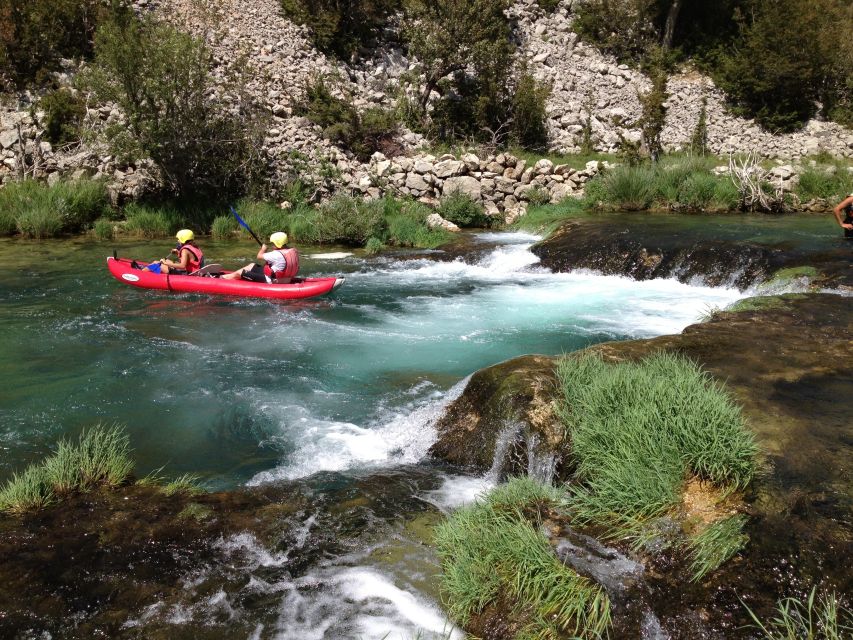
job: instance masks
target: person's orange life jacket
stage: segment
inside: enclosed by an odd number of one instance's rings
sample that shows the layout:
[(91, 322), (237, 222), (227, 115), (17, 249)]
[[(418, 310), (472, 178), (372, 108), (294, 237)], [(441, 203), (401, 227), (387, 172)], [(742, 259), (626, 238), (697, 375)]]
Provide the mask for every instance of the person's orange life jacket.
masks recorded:
[(192, 274), (203, 266), (203, 252), (196, 246), (189, 244), (184, 244), (179, 247), (178, 252), (179, 259), (181, 259), (181, 254), (184, 249), (188, 250), (191, 256), (187, 266), (187, 273)]
[(277, 249), (285, 259), (285, 268), (283, 271), (273, 272), (269, 262), (264, 266), (264, 274), (274, 280), (289, 280), (295, 277), (299, 270), (299, 261), (298, 252), (292, 248), (286, 249)]

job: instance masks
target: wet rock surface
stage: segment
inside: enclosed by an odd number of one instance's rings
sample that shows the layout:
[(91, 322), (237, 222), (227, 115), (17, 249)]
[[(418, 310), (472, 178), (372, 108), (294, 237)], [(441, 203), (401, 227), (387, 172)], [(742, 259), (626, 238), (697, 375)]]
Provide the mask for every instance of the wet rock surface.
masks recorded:
[(662, 228), (669, 226), (665, 216), (624, 215), (610, 216), (603, 222), (596, 218), (573, 220), (566, 223), (551, 236), (531, 249), (541, 260), (543, 266), (557, 272), (583, 268), (596, 270), (608, 275), (624, 275), (639, 280), (673, 277), (685, 283), (697, 279), (711, 286), (727, 285), (745, 289), (768, 278), (779, 270), (804, 265), (813, 267), (821, 274), (816, 283), (823, 286), (853, 289), (853, 276), (849, 268), (853, 251), (853, 244), (839, 238), (836, 246), (827, 248), (803, 248), (782, 239), (775, 241), (746, 241), (742, 238), (710, 238), (706, 232), (680, 225), (662, 234)]
[[(849, 297), (833, 294), (799, 294), (764, 299), (751, 310), (715, 313), (711, 321), (687, 327), (682, 334), (652, 339), (601, 344), (590, 348), (611, 361), (639, 359), (661, 350), (678, 352), (694, 360), (720, 381), (739, 402), (765, 456), (765, 470), (747, 494), (750, 543), (741, 554), (699, 583), (688, 582), (689, 573), (679, 560), (663, 556), (650, 562), (645, 575), (651, 608), (670, 638), (722, 638), (753, 637), (744, 603), (764, 619), (772, 615), (776, 599), (791, 596), (805, 597), (813, 585), (843, 594), (853, 593), (853, 573), (847, 560), (853, 553), (853, 475), (850, 468), (853, 452), (853, 344), (853, 306)], [(518, 388), (535, 362), (535, 374), (529, 384), (546, 379), (556, 359), (537, 357), (533, 360), (520, 358), (477, 373), (443, 421), (439, 441), (431, 451), (442, 458), (482, 467), (496, 452), (494, 444), (507, 423), (498, 421), (495, 407), (511, 406), (517, 415), (525, 413), (524, 402), (534, 392)], [(502, 381), (516, 379), (519, 383), (502, 385)], [(564, 468), (557, 477), (567, 480)]]
[[(74, 496), (49, 509), (18, 518), (0, 515), (0, 638), (194, 638), (249, 637), (260, 628), (275, 628), (286, 596), (324, 588), (323, 574), (311, 575), (317, 563), (378, 549), (386, 555), (407, 554), (410, 563), (425, 562), (412, 551), (421, 548), (427, 527), (419, 522), (440, 519), (440, 510), (416, 496), (441, 484), (433, 469), (404, 467), (362, 477), (320, 474), (308, 482), (295, 482), (222, 493), (164, 495), (157, 487), (136, 485)], [(427, 584), (437, 572), (436, 566), (421, 567)], [(311, 610), (299, 614), (311, 618)]]

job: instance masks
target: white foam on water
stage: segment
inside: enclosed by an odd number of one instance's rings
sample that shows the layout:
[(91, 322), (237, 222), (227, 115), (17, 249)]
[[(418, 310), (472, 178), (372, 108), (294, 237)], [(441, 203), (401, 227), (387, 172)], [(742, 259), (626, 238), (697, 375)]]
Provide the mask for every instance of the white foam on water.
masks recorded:
[(434, 505), (444, 513), (448, 513), (458, 508), (472, 504), (478, 501), (496, 485), (495, 479), (491, 476), (476, 477), (459, 475), (445, 475), (442, 479), (442, 485), (437, 489), (426, 492), (422, 496), (424, 500)]
[(313, 418), (304, 408), (286, 407), (282, 417), (298, 412), (303, 414), (295, 423), (291, 422), (283, 439), (294, 443), (296, 448), (285, 463), (276, 468), (258, 473), (246, 484), (254, 486), (273, 481), (305, 477), (321, 471), (338, 471), (417, 462), (424, 458), (437, 436), (434, 425), (447, 405), (460, 395), (467, 383), (467, 378), (458, 383), (446, 393), (434, 397), (410, 411), (399, 411), (389, 416), (383, 424), (363, 427), (354, 424)]
[(272, 554), (251, 534), (247, 532), (238, 533), (225, 538), (221, 538), (214, 546), (243, 570), (252, 571), (260, 567), (279, 567), (284, 565), (288, 558), (287, 554), (281, 553)]
[(324, 569), (294, 581), (282, 600), (275, 638), (279, 640), (330, 640), (339, 638), (405, 640), (418, 637), (424, 640), (450, 638), (455, 640), (463, 638), (464, 634), (450, 623), (436, 604), (397, 585), (392, 577), (371, 567), (356, 566), (343, 568), (335, 567)]
[(330, 253), (325, 253), (309, 254), (308, 257), (313, 259), (322, 260), (338, 260), (346, 258), (353, 256), (353, 253), (349, 252), (328, 252)]

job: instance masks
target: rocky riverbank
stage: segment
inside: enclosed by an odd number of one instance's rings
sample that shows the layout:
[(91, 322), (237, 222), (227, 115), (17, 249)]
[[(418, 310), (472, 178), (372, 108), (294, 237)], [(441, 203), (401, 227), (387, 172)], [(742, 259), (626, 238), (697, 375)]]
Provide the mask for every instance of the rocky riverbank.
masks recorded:
[[(323, 138), (321, 129), (293, 112), (307, 80), (321, 73), (336, 76), (355, 107), (392, 106), (403, 75), (413, 65), (401, 49), (387, 43), (348, 64), (329, 58), (312, 47), (307, 31), (284, 18), (277, 0), (225, 1), (209, 6), (185, 0), (139, 0), (136, 10), (155, 13), (192, 33), (206, 38), (213, 52), (215, 76), (223, 80), (241, 53), (246, 55), (250, 77), (248, 88), (251, 100), (270, 117), (263, 148), (279, 180), (291, 176), (295, 159), (306, 176), (315, 178), (323, 195), (341, 189), (371, 196), (387, 191), (429, 198), (443, 195), (445, 179), (465, 177), (463, 190), (482, 193), (484, 202), (513, 217), (524, 210), (524, 192), (532, 183), (521, 180), (527, 168), (482, 154), (477, 163), (455, 155), (451, 160), (466, 169), (426, 168), (437, 159), (419, 150), (426, 143), (422, 137), (404, 129), (398, 139), (408, 156), (363, 163)], [(519, 0), (509, 12), (520, 47), (518, 55), (537, 78), (553, 86), (547, 105), (550, 150), (560, 152), (578, 152), (588, 119), (596, 151), (615, 153), (620, 135), (629, 140), (640, 139), (638, 93), (649, 88), (648, 78), (581, 42), (572, 30), (573, 2), (563, 0), (553, 13), (542, 12), (535, 0)], [(840, 158), (853, 156), (853, 132), (833, 123), (813, 121), (795, 135), (771, 135), (750, 121), (728, 114), (722, 96), (710, 79), (691, 69), (670, 79), (667, 123), (662, 139), (667, 150), (682, 150), (688, 145), (704, 99), (706, 103), (709, 151), (718, 154), (757, 152), (763, 156), (792, 159), (823, 152)], [(4, 97), (0, 123), (0, 181), (29, 177), (55, 181), (63, 177), (96, 176), (109, 180), (115, 200), (139, 197), (158, 185), (158, 174), (149, 162), (116, 159), (103, 147), (91, 141), (55, 148), (43, 139), (43, 114), (30, 112), (38, 96), (28, 93)], [(121, 122), (122, 114), (112, 105), (88, 105), (84, 127), (94, 130)], [(554, 201), (576, 190), (582, 181), (569, 184), (571, 176), (554, 172), (534, 174), (548, 178), (538, 184)], [(59, 84), (70, 84), (77, 70), (71, 64), (56, 78)], [(387, 171), (380, 168), (385, 161), (393, 163)], [(487, 167), (500, 163), (501, 171)]]
[[(848, 594), (853, 586), (853, 574), (843, 559), (853, 551), (848, 524), (853, 516), (853, 483), (847, 463), (852, 455), (850, 423), (853, 349), (849, 340), (853, 317), (848, 298), (833, 294), (802, 294), (760, 299), (740, 306), (748, 310), (716, 313), (710, 321), (687, 328), (681, 335), (601, 345), (591, 348), (609, 361), (637, 360), (659, 351), (677, 352), (697, 362), (732, 393), (740, 404), (765, 456), (766, 470), (746, 494), (750, 543), (740, 555), (697, 584), (684, 581), (681, 564), (668, 556), (632, 556), (634, 562), (645, 563), (644, 579), (649, 591), (644, 597), (669, 638), (718, 638), (749, 637), (749, 619), (742, 602), (764, 617), (770, 613), (776, 598), (807, 594), (812, 585)], [(551, 459), (552, 476), (558, 481), (570, 478), (573, 470), (565, 465), (571, 444), (564, 440), (553, 412), (555, 359), (530, 355), (478, 372), (439, 424), (440, 438), (432, 450), (435, 455), (479, 472), (498, 471), (507, 476), (520, 473), (541, 477), (541, 461)]]

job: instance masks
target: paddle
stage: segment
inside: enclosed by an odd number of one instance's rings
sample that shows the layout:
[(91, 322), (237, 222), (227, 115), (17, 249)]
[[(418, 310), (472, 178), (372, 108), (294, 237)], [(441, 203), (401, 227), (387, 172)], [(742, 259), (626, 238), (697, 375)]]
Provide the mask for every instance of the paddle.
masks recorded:
[(258, 237), (248, 225), (239, 215), (233, 206), (229, 206), (230, 210), (235, 217), (239, 225), (246, 229), (261, 247), (263, 244)]

